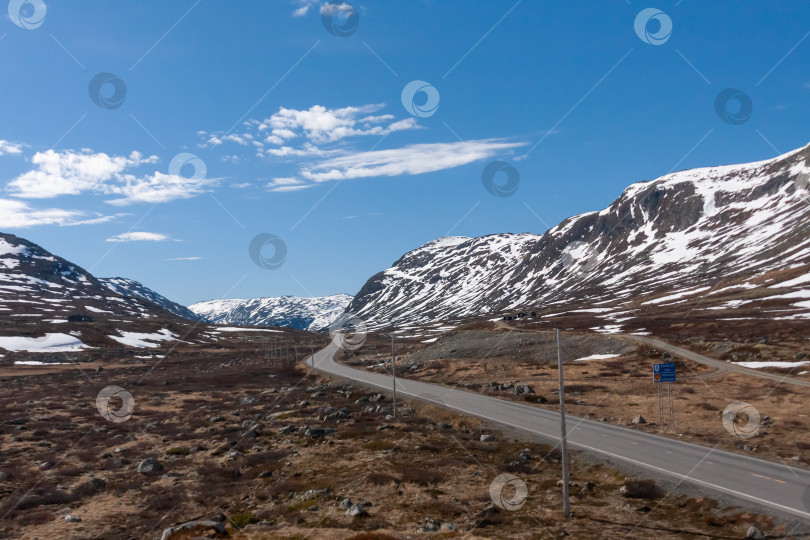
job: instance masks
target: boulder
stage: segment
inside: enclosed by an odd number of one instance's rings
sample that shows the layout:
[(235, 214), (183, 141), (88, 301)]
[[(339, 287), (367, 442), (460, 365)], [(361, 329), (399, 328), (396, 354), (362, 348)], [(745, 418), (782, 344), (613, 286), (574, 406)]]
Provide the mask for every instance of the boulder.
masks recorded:
[(638, 415), (631, 420), (632, 424), (646, 424), (647, 422), (645, 418), (644, 420), (644, 417), (640, 415)]
[(619, 491), (622, 496), (626, 498), (643, 499), (654, 499), (661, 498), (663, 495), (661, 488), (652, 480), (629, 480), (622, 486)]
[(163, 468), (161, 463), (155, 458), (147, 458), (139, 463), (137, 470), (138, 473), (147, 475), (156, 474), (160, 472)]
[(746, 540), (764, 540), (766, 537), (764, 533), (754, 526), (750, 526), (747, 531), (746, 536), (745, 535)]
[(364, 507), (358, 504), (354, 504), (346, 511), (346, 515), (353, 518), (361, 518), (370, 516)]
[(206, 534), (210, 531), (215, 535), (223, 535), (225, 532), (225, 528), (222, 523), (214, 521), (191, 521), (180, 525), (171, 527), (164, 530), (160, 540), (169, 540), (175, 536), (175, 533), (184, 533), (182, 537), (205, 537), (209, 538), (214, 537), (210, 534)]

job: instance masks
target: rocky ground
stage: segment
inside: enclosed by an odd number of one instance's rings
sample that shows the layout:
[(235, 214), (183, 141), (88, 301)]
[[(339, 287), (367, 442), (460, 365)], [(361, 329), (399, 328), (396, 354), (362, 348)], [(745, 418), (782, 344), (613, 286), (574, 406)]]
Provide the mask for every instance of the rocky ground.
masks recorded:
[[(810, 466), (810, 416), (805, 407), (810, 389), (783, 384), (743, 374), (726, 372), (678, 358), (652, 348), (637, 345), (617, 336), (565, 330), (563, 337), (563, 357), (565, 361), (566, 405), (567, 413), (698, 443), (803, 467)], [(445, 334), (430, 343), (416, 342), (405, 344), (398, 351), (398, 372), (401, 376), (528, 403), (548, 409), (557, 409), (559, 400), (555, 335), (551, 330), (526, 331), (534, 327), (529, 323), (514, 331), (489, 324), (470, 325)], [(781, 358), (798, 352), (795, 343), (748, 344), (725, 341), (702, 347), (691, 341), (693, 349), (721, 358), (752, 353), (760, 360)], [(652, 379), (652, 363), (676, 362), (678, 381), (673, 386), (675, 429), (670, 431), (665, 413), (665, 426), (658, 426), (657, 388)], [(729, 431), (723, 423), (723, 411), (734, 402), (745, 402), (754, 406), (760, 417), (753, 434)], [(390, 368), (382, 363), (391, 355), (381, 347), (377, 350), (364, 350), (344, 358), (343, 363), (382, 373)], [(745, 429), (747, 418), (736, 418), (737, 425)]]
[[(283, 355), (270, 355), (255, 342), (234, 336), (229, 346), (201, 349), (190, 346), (174, 351), (156, 364), (109, 363), (101, 369), (60, 369), (29, 376), (12, 367), (1, 374), (0, 393), (0, 537), (29, 539), (190, 538), (302, 539), (487, 538), (631, 537), (636, 538), (744, 538), (752, 526), (771, 535), (792, 533), (769, 518), (719, 506), (712, 500), (669, 492), (668, 487), (590, 461), (578, 453), (571, 454), (572, 519), (561, 516), (560, 455), (548, 446), (515, 441), (475, 420), (416, 403), (402, 403), (395, 421), (389, 398), (339, 381), (310, 377)], [(98, 391), (114, 383), (131, 393), (135, 406), (130, 418), (112, 416), (124, 402), (112, 397), (105, 418), (97, 407)], [(371, 339), (370, 346), (382, 348), (384, 342)]]

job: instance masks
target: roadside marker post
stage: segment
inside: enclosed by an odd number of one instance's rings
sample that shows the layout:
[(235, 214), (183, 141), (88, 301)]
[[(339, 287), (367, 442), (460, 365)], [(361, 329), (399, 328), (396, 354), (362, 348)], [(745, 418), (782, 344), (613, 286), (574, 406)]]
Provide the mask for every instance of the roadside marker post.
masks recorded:
[(561, 418), (560, 422), (561, 430), (561, 449), (563, 484), (563, 494), (564, 516), (569, 519), (570, 515), (569, 484), (567, 449), (567, 441), (565, 411), (564, 383), (563, 372), (561, 344), (561, 334), (559, 329), (555, 329), (557, 345), (557, 356), (559, 376), (559, 389), (560, 411)]
[(395, 421), (397, 417), (397, 411), (396, 388), (396, 368), (395, 359), (394, 340), (395, 338), (393, 334), (391, 336), (391, 342), (392, 346), (391, 353), (392, 373), (393, 395), (393, 417)]
[(653, 364), (653, 377), (657, 387), (658, 397), (659, 419), (659, 429), (663, 428), (664, 418), (664, 395), (662, 383), (667, 383), (667, 388), (669, 411), (669, 427), (670, 431), (674, 431), (674, 403), (672, 389), (672, 383), (676, 381), (676, 366), (674, 362)]

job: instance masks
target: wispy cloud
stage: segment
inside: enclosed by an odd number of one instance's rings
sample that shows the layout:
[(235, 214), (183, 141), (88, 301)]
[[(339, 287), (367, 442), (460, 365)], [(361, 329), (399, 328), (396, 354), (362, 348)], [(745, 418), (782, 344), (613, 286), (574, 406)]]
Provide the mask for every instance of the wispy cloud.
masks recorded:
[(400, 148), (356, 153), (329, 159), (300, 170), (301, 177), (314, 182), (385, 176), (415, 175), (449, 169), (497, 156), (507, 151), (528, 144), (523, 142), (510, 142), (500, 139), (479, 140), (447, 143), (416, 144)]
[(136, 151), (127, 156), (117, 156), (83, 150), (79, 152), (70, 150), (59, 152), (49, 150), (45, 152), (38, 152), (31, 158), (35, 168), (15, 178), (5, 188), (12, 196), (30, 199), (41, 199), (92, 192), (117, 197), (106, 202), (119, 206), (142, 202), (151, 203), (167, 202), (172, 200), (190, 198), (206, 191), (206, 186), (213, 184), (213, 180), (195, 180), (156, 171), (150, 174), (136, 175), (126, 171), (159, 162), (157, 156), (145, 156)]
[(90, 214), (83, 211), (52, 208), (42, 209), (33, 208), (22, 201), (7, 199), (0, 199), (0, 228), (6, 229), (19, 228), (26, 228), (45, 225), (72, 226), (104, 223), (115, 219), (122, 214), (103, 216), (99, 214)]
[(297, 178), (291, 178), (287, 177), (285, 178), (275, 178), (266, 184), (267, 191), (276, 192), (285, 192), (302, 190), (313, 186), (313, 184), (304, 182), (304, 181)]
[(168, 261), (192, 261), (201, 260), (202, 258), (203, 257), (198, 257), (194, 256), (196, 257), (188, 257), (170, 258), (166, 260)]
[(140, 241), (157, 242), (167, 241), (171, 239), (166, 235), (157, 233), (145, 232), (128, 232), (107, 238), (106, 242), (138, 242)]

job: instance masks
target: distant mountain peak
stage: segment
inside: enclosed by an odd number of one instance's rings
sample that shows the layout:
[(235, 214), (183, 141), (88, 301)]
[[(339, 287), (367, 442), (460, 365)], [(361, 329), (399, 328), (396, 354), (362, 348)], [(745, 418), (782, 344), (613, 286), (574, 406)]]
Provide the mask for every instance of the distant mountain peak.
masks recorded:
[(214, 323), (244, 326), (287, 326), (292, 328), (319, 331), (327, 328), (331, 322), (341, 314), (353, 297), (345, 294), (338, 294), (330, 296), (307, 298), (287, 295), (283, 296), (248, 299), (226, 299), (205, 301), (192, 304), (188, 309), (208, 321)]

